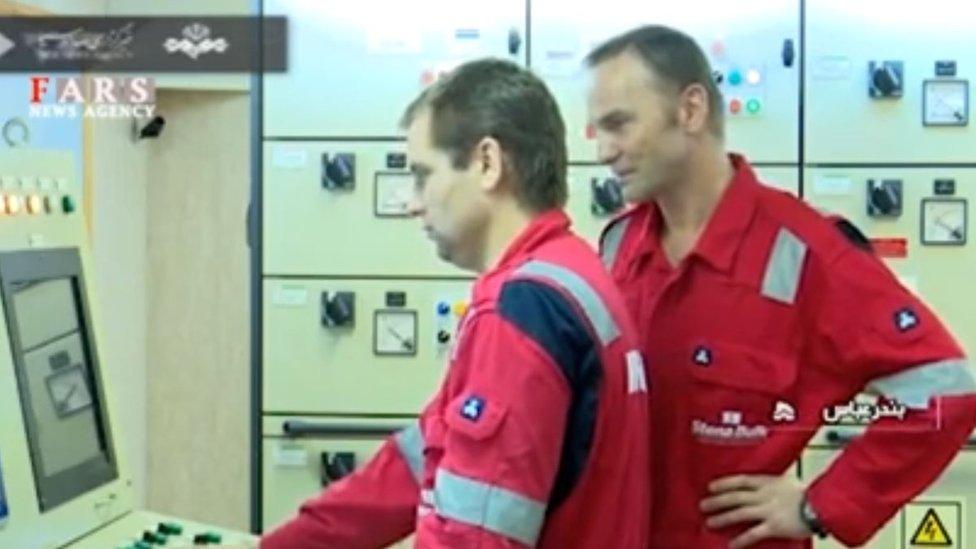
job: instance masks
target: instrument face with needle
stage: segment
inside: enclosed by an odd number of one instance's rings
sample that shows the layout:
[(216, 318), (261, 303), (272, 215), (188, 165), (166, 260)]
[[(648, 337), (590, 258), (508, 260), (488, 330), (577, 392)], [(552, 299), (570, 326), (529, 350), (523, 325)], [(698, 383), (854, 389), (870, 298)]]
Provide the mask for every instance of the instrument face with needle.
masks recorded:
[(962, 245), (966, 243), (968, 228), (968, 204), (966, 200), (961, 198), (940, 198), (938, 199), (925, 199), (922, 203), (922, 243), (928, 245)]

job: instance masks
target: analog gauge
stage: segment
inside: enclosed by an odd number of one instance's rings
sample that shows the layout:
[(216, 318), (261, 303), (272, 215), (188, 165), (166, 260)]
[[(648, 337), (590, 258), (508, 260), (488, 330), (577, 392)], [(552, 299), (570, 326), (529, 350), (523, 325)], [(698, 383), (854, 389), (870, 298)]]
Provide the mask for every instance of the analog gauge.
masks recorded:
[(376, 174), (375, 183), (375, 201), (374, 208), (376, 216), (383, 217), (404, 217), (409, 216), (409, 205), (414, 193), (414, 177), (411, 173), (393, 172), (381, 172)]
[(56, 373), (47, 378), (48, 388), (56, 414), (60, 417), (69, 416), (90, 406), (92, 401), (84, 371), (81, 365), (77, 365), (67, 370)]
[(379, 355), (395, 355), (414, 356), (417, 351), (417, 313), (413, 310), (393, 309), (376, 311), (374, 318), (374, 354)]
[(964, 126), (968, 124), (968, 80), (929, 79), (924, 82), (923, 95), (923, 124), (929, 126)]
[(968, 228), (967, 200), (963, 199), (924, 199), (922, 203), (921, 223), (922, 227), (922, 243), (929, 245), (962, 245), (966, 243)]

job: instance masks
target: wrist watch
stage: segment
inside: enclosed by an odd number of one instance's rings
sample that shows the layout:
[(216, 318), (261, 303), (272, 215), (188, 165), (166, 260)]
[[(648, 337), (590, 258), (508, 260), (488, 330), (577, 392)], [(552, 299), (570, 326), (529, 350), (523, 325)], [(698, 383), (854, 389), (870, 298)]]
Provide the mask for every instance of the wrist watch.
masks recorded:
[(799, 505), (799, 512), (801, 520), (813, 534), (815, 534), (818, 538), (823, 539), (827, 537), (828, 533), (807, 498), (805, 493)]

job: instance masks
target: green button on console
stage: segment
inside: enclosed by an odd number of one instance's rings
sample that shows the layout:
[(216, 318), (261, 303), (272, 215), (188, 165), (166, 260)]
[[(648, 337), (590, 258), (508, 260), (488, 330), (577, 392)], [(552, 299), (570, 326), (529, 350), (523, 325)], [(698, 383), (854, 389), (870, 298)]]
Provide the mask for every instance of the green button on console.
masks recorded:
[(181, 535), (183, 531), (183, 527), (177, 523), (167, 522), (160, 522), (157, 528), (158, 532), (165, 535)]

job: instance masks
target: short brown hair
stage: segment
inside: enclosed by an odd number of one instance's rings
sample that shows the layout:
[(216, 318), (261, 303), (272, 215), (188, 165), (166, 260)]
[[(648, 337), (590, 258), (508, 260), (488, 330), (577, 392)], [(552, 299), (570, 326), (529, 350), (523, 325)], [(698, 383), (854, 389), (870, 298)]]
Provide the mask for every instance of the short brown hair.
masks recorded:
[(401, 127), (407, 128), (422, 109), (429, 108), (431, 113), (431, 133), (434, 146), (449, 152), (454, 167), (458, 169), (468, 166), (474, 146), (485, 136), (497, 139), (515, 175), (513, 192), (519, 203), (535, 212), (564, 206), (567, 199), (565, 127), (556, 102), (543, 82), (532, 73), (510, 62), (496, 59), (482, 59), (463, 64), (429, 87), (408, 106), (400, 123)]
[(724, 105), (721, 93), (716, 84), (707, 58), (697, 43), (689, 36), (675, 29), (659, 25), (646, 25), (632, 30), (610, 39), (599, 46), (587, 56), (586, 63), (591, 68), (608, 59), (627, 51), (634, 51), (654, 75), (671, 84), (671, 90), (679, 93), (692, 84), (700, 84), (706, 89), (709, 97), (709, 126), (714, 135), (722, 137), (724, 133)]

